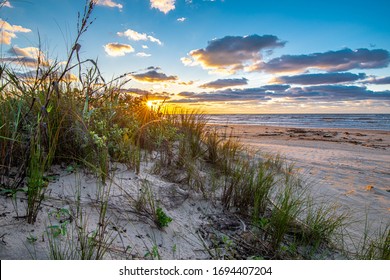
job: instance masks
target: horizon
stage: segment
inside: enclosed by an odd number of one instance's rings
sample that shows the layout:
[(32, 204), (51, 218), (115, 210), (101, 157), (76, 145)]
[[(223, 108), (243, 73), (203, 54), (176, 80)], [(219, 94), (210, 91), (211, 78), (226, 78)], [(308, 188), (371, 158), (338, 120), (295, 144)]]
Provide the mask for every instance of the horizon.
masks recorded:
[[(387, 12), (390, 6), (387, 0), (361, 5), (363, 1), (341, 1), (331, 0), (322, 5), (300, 0), (294, 1), (283, 0), (276, 3), (261, 3), (257, 1), (209, 0), (98, 0), (91, 19), (97, 18), (81, 38), (80, 58), (85, 59), (96, 59), (105, 79), (109, 80), (125, 73), (130, 82), (124, 87), (124, 91), (140, 96), (148, 96), (157, 106), (163, 103), (168, 105), (201, 110), (208, 114), (390, 114), (390, 32)], [(63, 61), (76, 34), (77, 12), (82, 13), (85, 1), (67, 0), (59, 4), (57, 0), (28, 1), (9, 0), (2, 2), (0, 21), (0, 63), (12, 65), (19, 77), (29, 77), (37, 64), (37, 54), (42, 54), (48, 65), (54, 60)], [(77, 74), (76, 70), (71, 78), (77, 83)]]

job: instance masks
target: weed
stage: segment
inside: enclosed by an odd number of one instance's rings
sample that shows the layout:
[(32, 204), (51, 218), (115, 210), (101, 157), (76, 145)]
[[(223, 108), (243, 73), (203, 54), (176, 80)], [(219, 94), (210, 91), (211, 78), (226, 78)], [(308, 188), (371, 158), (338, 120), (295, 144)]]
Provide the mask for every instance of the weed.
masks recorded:
[(289, 232), (290, 228), (294, 225), (299, 213), (300, 213), (303, 201), (301, 197), (297, 196), (294, 191), (294, 186), (286, 185), (276, 196), (276, 198), (270, 219), (270, 224), (272, 228), (271, 233), (271, 242), (272, 246), (276, 251), (283, 240), (285, 235)]
[(162, 209), (163, 208), (159, 207), (156, 210), (156, 223), (159, 228), (163, 228), (168, 226), (171, 221), (172, 223), (172, 218), (171, 218), (168, 216), (166, 214)]
[(153, 245), (151, 250), (149, 250), (145, 253), (144, 257), (147, 258), (149, 257), (155, 260), (161, 260), (161, 256), (159, 252), (158, 246), (157, 245)]
[(29, 234), (28, 238), (27, 236), (27, 241), (31, 244), (35, 244), (38, 240), (38, 238), (36, 236)]

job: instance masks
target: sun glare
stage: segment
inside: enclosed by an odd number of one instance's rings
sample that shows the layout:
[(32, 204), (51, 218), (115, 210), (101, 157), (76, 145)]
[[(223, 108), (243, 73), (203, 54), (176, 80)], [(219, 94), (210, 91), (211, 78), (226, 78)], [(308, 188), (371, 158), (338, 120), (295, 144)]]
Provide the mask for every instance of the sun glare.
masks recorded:
[(156, 101), (152, 101), (150, 100), (146, 102), (147, 107), (151, 109), (156, 105), (155, 102)]

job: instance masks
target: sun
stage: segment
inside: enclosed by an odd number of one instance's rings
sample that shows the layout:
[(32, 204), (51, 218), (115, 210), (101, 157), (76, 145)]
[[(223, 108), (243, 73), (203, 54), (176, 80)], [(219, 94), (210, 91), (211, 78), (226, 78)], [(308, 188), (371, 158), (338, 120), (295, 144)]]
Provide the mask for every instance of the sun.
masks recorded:
[(156, 105), (154, 101), (149, 100), (149, 101), (146, 102), (146, 106), (151, 109)]
[(146, 105), (150, 110), (157, 111), (161, 110), (162, 107), (164, 103), (162, 100), (148, 100), (147, 102), (146, 100)]

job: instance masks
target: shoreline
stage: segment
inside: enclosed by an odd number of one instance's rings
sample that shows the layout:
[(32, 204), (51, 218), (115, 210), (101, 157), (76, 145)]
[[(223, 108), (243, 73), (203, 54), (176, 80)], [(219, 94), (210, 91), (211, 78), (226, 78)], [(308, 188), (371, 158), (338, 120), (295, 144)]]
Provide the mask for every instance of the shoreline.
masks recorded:
[(223, 124), (210, 124), (207, 126), (211, 129), (217, 129), (221, 134), (225, 133), (232, 136), (241, 139), (250, 140), (262, 138), (261, 139), (264, 144), (270, 140), (294, 141), (298, 140), (313, 141), (330, 142), (345, 143), (386, 150), (390, 150), (390, 131), (382, 130), (354, 129), (356, 128), (307, 128), (293, 127), (271, 126), (247, 124), (233, 124), (229, 125)]

